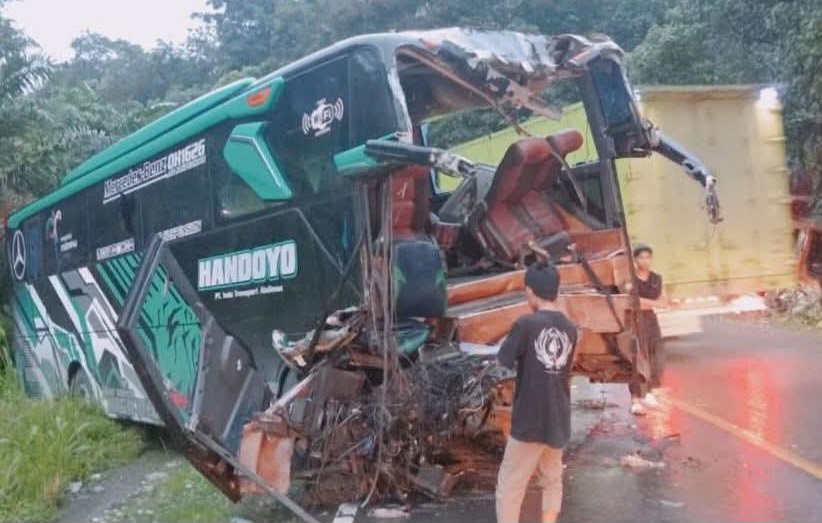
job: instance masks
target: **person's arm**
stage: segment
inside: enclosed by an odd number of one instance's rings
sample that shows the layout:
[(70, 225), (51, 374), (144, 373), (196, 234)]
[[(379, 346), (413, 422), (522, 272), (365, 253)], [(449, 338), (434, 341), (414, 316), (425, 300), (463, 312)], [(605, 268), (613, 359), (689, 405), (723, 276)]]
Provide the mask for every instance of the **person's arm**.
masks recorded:
[(646, 298), (640, 298), (641, 309), (646, 310), (660, 309), (664, 309), (668, 307), (669, 303), (664, 293), (659, 298), (655, 300)]
[(522, 328), (519, 321), (517, 321), (503, 343), (497, 354), (496, 360), (498, 364), (513, 370), (517, 361), (521, 355), (523, 345), (522, 334)]
[(659, 295), (656, 299), (644, 298), (640, 298), (640, 305), (641, 309), (645, 310), (660, 309), (664, 309), (669, 307), (669, 301), (660, 277), (659, 285), (661, 290)]

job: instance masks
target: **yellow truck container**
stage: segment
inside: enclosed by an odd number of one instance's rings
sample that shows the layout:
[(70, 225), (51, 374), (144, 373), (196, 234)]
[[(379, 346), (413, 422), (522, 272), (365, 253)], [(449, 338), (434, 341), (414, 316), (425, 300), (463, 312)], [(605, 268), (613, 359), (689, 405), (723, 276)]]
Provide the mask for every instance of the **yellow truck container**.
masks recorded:
[[(716, 173), (725, 222), (715, 226), (710, 224), (703, 209), (701, 188), (688, 179), (679, 167), (659, 156), (617, 161), (618, 171), (628, 228), (632, 241), (646, 243), (654, 247), (657, 271), (663, 275), (669, 296), (686, 301), (696, 298), (716, 297), (724, 299), (774, 288), (793, 286), (796, 282), (788, 177), (780, 106), (774, 90), (758, 86), (660, 86), (641, 89), (638, 94), (644, 115), (698, 156)], [(587, 139), (583, 148), (569, 157), (569, 163), (595, 158), (596, 153), (582, 106), (577, 104), (566, 108), (560, 121), (537, 118), (525, 122), (522, 127), (534, 136), (544, 136), (569, 127), (579, 129)], [(477, 162), (497, 164), (510, 144), (519, 139), (514, 129), (506, 129), (457, 146), (452, 150)], [(442, 188), (453, 187), (456, 181), (440, 178)]]

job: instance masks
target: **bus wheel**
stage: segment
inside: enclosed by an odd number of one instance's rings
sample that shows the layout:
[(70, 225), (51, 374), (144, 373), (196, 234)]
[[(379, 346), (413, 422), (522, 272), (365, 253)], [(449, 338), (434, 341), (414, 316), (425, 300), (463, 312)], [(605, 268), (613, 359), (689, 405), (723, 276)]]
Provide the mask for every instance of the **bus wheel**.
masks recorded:
[(94, 394), (92, 385), (85, 371), (81, 367), (73, 375), (69, 384), (69, 396), (85, 399), (91, 401), (94, 399)]

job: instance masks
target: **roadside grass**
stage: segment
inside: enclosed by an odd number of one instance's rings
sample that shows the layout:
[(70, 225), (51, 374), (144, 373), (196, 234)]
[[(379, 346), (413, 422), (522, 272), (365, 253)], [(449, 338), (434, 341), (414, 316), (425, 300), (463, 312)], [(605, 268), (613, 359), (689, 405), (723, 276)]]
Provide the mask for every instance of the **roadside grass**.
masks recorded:
[(77, 399), (65, 398), (49, 401), (26, 398), (8, 358), (0, 337), (0, 521), (7, 522), (49, 521), (56, 518), (68, 483), (83, 478), (96, 471), (106, 469), (133, 460), (144, 446), (141, 434), (106, 417), (97, 407)]
[(227, 522), (239, 513), (239, 508), (228, 499), (190, 465), (186, 461), (164, 481), (156, 484), (150, 492), (141, 493), (131, 497), (111, 515), (104, 519), (108, 522), (117, 522), (146, 523), (159, 521), (166, 522), (187, 522), (210, 523)]

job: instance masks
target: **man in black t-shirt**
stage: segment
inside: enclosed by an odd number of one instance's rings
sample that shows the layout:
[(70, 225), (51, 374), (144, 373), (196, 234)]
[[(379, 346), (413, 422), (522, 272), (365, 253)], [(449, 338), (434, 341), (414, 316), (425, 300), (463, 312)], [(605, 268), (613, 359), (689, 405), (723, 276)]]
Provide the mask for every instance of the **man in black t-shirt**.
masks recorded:
[(512, 427), (499, 473), (496, 495), (496, 510), (498, 523), (510, 523), (519, 521), (521, 504), (531, 476), (538, 470), (542, 492), (542, 522), (555, 522), (561, 507), (562, 493), (562, 450), (570, 437), (570, 372), (577, 340), (577, 328), (556, 306), (559, 285), (559, 274), (554, 266), (537, 265), (528, 268), (525, 277), (526, 296), (533, 312), (518, 319), (499, 351), (497, 358), (500, 364), (513, 369), (516, 364), (517, 380), (512, 416)]

